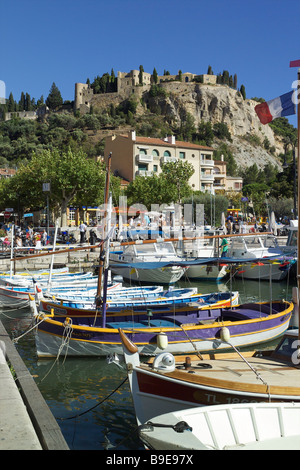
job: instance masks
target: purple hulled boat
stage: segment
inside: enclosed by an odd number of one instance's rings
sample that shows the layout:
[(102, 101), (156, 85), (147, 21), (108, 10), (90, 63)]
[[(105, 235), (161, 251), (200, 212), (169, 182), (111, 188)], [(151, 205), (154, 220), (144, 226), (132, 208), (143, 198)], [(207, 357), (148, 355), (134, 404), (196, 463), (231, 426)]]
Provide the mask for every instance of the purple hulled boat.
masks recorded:
[[(123, 329), (129, 339), (135, 343), (141, 355), (153, 355), (162, 350), (177, 354), (191, 354), (211, 351), (215, 352), (228, 350), (231, 346), (240, 347), (259, 344), (275, 338), (283, 334), (288, 327), (293, 310), (293, 304), (286, 301), (244, 304), (234, 307), (205, 309), (183, 315), (176, 314), (167, 316), (144, 319), (140, 321), (136, 319), (122, 322), (117, 320), (107, 321), (104, 328), (102, 324), (103, 320), (101, 316), (64, 318), (48, 315), (42, 312), (36, 317), (37, 325), (36, 338), (37, 356), (42, 357), (57, 356), (58, 351), (69, 356), (106, 356), (112, 353), (123, 354), (122, 343), (118, 329)], [(230, 345), (226, 338), (230, 336)]]

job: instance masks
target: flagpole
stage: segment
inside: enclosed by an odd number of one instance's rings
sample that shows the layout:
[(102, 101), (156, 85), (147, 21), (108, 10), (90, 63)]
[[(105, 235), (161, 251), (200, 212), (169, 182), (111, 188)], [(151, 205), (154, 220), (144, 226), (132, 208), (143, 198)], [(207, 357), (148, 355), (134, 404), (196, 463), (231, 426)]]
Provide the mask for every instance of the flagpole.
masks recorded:
[(299, 102), (300, 96), (300, 68), (298, 68), (297, 94), (297, 152), (297, 172), (298, 194), (298, 208), (297, 212), (298, 220), (298, 226), (297, 249), (297, 279), (298, 297), (297, 295), (298, 301), (298, 316), (299, 314), (298, 323), (298, 340), (300, 340), (300, 313), (299, 304), (300, 270), (299, 256), (300, 250), (300, 229), (299, 225), (300, 203), (300, 186), (299, 182), (300, 168), (300, 106)]
[[(298, 202), (297, 206), (298, 208), (297, 215), (298, 219), (297, 246), (297, 286), (298, 294), (297, 292), (298, 322), (298, 339), (300, 345), (300, 313), (299, 304), (300, 270), (299, 256), (300, 244), (300, 229), (299, 225), (300, 203), (300, 186), (299, 182), (300, 168), (300, 102), (299, 104), (300, 96), (300, 60), (290, 61), (290, 67), (298, 67), (297, 80), (297, 84), (296, 99), (293, 100), (294, 104), (297, 103), (297, 164), (297, 175), (298, 191), (297, 189)], [(298, 351), (300, 351), (300, 346), (298, 346)]]

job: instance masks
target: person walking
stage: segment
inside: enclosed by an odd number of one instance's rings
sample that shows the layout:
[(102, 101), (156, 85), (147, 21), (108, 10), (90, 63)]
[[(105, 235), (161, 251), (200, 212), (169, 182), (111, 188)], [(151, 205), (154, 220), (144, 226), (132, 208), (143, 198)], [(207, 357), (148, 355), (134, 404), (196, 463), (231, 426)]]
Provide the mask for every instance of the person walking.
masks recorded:
[(84, 243), (85, 241), (85, 236), (87, 228), (86, 224), (83, 222), (81, 222), (80, 226), (79, 224), (80, 238), (80, 243)]
[(46, 231), (44, 228), (42, 235), (42, 245), (45, 246), (47, 245), (48, 236)]

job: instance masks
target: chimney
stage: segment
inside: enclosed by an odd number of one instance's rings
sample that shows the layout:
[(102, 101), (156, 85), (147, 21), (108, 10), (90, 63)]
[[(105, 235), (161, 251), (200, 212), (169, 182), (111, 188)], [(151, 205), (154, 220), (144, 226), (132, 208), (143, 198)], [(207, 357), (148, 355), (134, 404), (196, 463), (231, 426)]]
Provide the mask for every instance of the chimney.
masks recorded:
[(136, 132), (137, 131), (133, 130), (132, 129), (131, 134), (132, 141), (135, 141), (136, 139)]
[(224, 156), (225, 155), (221, 154), (221, 161), (224, 161)]
[(170, 136), (169, 135), (167, 139), (170, 144), (175, 145), (175, 136), (173, 135)]

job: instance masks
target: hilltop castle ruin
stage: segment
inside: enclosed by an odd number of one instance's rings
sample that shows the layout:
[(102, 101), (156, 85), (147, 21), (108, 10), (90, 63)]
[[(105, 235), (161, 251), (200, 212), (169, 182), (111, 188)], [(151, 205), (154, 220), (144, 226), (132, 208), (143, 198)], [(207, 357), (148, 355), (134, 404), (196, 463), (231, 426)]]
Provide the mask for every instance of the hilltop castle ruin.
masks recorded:
[[(75, 92), (74, 109), (79, 111), (84, 114), (89, 112), (92, 104), (96, 104), (102, 107), (115, 101), (117, 105), (121, 101), (127, 99), (134, 94), (139, 98), (146, 90), (147, 92), (155, 82), (152, 74), (143, 72), (143, 85), (140, 84), (140, 70), (132, 70), (128, 73), (124, 72), (118, 72), (116, 79), (117, 83), (117, 91), (112, 93), (94, 94), (92, 89), (89, 84), (77, 83), (75, 85)], [(179, 81), (187, 83), (194, 81), (195, 79), (207, 84), (216, 84), (217, 80), (217, 76), (215, 75), (204, 74), (198, 75), (190, 73), (183, 73), (180, 75), (163, 75), (157, 77), (157, 84), (165, 82)]]

